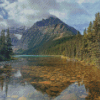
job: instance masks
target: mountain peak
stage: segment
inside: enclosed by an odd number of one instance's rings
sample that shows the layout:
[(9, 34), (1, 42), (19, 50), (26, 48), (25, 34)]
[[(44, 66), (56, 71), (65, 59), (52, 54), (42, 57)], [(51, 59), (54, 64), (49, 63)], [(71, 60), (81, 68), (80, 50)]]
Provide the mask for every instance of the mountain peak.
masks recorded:
[(54, 15), (50, 15), (47, 19), (52, 18), (58, 18)]
[(46, 19), (42, 19), (42, 20), (35, 23), (34, 26), (37, 27), (49, 26), (61, 23), (63, 23), (60, 19), (55, 16), (50, 16)]

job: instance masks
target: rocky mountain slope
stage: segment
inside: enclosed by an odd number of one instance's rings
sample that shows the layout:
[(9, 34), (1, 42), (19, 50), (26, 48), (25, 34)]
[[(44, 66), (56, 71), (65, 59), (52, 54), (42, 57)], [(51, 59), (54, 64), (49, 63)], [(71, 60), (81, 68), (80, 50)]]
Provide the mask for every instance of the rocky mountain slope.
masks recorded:
[(51, 16), (52, 17), (50, 17), (46, 19), (42, 19), (42, 20), (37, 22), (30, 28), (24, 32), (20, 41), (19, 42), (20, 46), (19, 44), (19, 48), (23, 49), (24, 50), (25, 50), (37, 47), (38, 46), (40, 46), (46, 42), (51, 40), (51, 41), (59, 39), (66, 36), (70, 36), (75, 35), (77, 34), (77, 30), (74, 28), (66, 24), (59, 19), (59, 18)]

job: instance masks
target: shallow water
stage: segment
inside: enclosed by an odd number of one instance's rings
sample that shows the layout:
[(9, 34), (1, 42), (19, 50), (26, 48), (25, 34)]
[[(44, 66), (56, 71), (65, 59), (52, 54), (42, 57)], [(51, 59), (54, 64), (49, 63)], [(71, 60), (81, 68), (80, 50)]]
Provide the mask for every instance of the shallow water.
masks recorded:
[(18, 58), (18, 60), (11, 61), (5, 62), (0, 62), (0, 65), (10, 64), (12, 68), (9, 71), (1, 73), (0, 76), (0, 100), (99, 100), (100, 98), (100, 70), (92, 66), (84, 66), (82, 65), (78, 62), (67, 61), (66, 59), (61, 59), (60, 57), (40, 56), (27, 56), (23, 55), (25, 56), (17, 56)]

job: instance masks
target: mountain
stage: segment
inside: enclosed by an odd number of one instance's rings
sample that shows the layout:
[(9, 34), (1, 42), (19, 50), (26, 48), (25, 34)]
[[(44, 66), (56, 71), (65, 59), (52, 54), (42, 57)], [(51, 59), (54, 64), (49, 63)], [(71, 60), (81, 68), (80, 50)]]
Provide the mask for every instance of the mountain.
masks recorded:
[(25, 26), (21, 26), (23, 27), (16, 27), (18, 28), (12, 27), (9, 29), (11, 35), (12, 34), (18, 34), (22, 35), (22, 34), (25, 30)]
[(42, 20), (35, 23), (32, 27), (28, 29), (24, 32), (23, 33), (22, 37), (18, 44), (20, 44), (19, 47), (21, 49), (25, 50), (32, 49), (36, 47), (38, 47), (49, 41), (54, 41), (58, 39), (60, 39), (67, 36), (68, 38), (68, 36), (72, 36), (77, 34), (77, 30), (74, 28), (66, 24), (58, 18), (53, 16), (50, 16), (50, 17), (46, 19), (42, 19)]
[[(23, 34), (23, 33), (28, 29), (24, 26), (20, 27), (16, 27), (18, 28), (13, 27), (9, 28), (9, 31), (12, 43), (13, 47), (20, 45), (18, 44)], [(7, 29), (5, 29), (5, 32), (7, 32)]]

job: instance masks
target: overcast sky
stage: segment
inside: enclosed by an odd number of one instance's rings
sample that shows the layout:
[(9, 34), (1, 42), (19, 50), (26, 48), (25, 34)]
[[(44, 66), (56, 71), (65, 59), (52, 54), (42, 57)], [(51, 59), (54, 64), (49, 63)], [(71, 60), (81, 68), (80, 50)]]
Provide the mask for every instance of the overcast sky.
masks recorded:
[(67, 24), (75, 28), (81, 32), (82, 34), (85, 27), (86, 29), (90, 21), (93, 21), (95, 18), (95, 14), (100, 11), (100, 0), (0, 0), (0, 30), (4, 28), (11, 27), (16, 27), (25, 26), (30, 27), (37, 21), (41, 20), (41, 19), (49, 17), (50, 15), (54, 15), (61, 19), (63, 21)]

